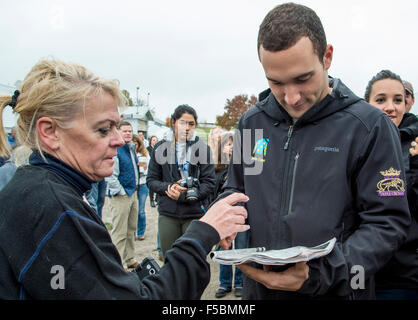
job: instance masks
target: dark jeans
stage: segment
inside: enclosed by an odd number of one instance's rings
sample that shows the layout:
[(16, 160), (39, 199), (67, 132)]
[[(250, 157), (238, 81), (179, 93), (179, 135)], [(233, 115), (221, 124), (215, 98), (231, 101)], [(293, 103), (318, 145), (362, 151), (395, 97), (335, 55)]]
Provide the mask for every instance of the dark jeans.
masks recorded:
[[(233, 270), (233, 266), (229, 265), (222, 265), (221, 263), (220, 268), (219, 279), (221, 288), (228, 290), (232, 288)], [(248, 244), (248, 231), (246, 232), (242, 232), (238, 233), (234, 241), (235, 249), (240, 249), (247, 248)], [(234, 288), (242, 288), (242, 271), (235, 267)], [(230, 249), (232, 249), (232, 245)]]
[(97, 205), (97, 210), (98, 214), (102, 219), (102, 211), (104, 204), (105, 200), (106, 188), (106, 183), (105, 179), (102, 179), (102, 180), (98, 182), (98, 186), (97, 199), (96, 203)]

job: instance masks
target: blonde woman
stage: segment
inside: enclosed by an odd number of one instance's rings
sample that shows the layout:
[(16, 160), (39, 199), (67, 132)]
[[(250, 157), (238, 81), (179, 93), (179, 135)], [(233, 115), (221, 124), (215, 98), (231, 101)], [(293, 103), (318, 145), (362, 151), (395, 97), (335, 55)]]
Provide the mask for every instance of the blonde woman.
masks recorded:
[[(14, 111), (20, 115), (17, 122), (19, 141), (34, 151), (29, 158), (29, 165), (18, 168), (12, 179), (0, 193), (0, 299), (199, 299), (210, 279), (210, 269), (205, 256), (218, 241), (236, 232), (249, 229), (243, 225), (247, 212), (231, 206), (238, 201), (246, 201), (247, 197), (239, 193), (217, 206), (212, 207), (202, 219), (193, 222), (183, 238), (177, 241), (173, 250), (167, 254), (165, 264), (159, 274), (141, 281), (137, 274), (125, 271), (119, 254), (106, 228), (96, 213), (83, 199), (83, 194), (90, 188), (92, 183), (112, 174), (116, 149), (125, 143), (117, 129), (120, 118), (117, 107), (125, 104), (117, 81), (99, 78), (82, 66), (49, 59), (38, 62), (25, 78)], [(12, 101), (11, 96), (0, 96), (0, 112)], [(0, 146), (4, 147), (5, 139), (0, 136)], [(0, 132), (5, 129), (0, 125)]]
[(218, 158), (219, 158), (218, 143), (218, 139), (222, 136), (225, 131), (224, 129), (219, 126), (216, 126), (211, 129), (208, 136), (208, 145), (210, 148), (213, 164), (215, 165), (219, 163)]

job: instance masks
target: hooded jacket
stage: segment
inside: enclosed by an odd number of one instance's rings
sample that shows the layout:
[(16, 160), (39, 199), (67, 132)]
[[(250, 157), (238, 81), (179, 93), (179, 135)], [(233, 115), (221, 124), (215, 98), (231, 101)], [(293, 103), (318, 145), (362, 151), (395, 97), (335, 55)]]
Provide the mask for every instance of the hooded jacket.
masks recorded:
[[(293, 293), (269, 289), (245, 276), (243, 295), (244, 299), (301, 299), (326, 297), (359, 298), (374, 298), (373, 277), (405, 240), (410, 218), (404, 185), (405, 175), (397, 128), (385, 114), (356, 96), (339, 80), (330, 78), (331, 93), (311, 108), (295, 123), (269, 90), (262, 93), (258, 103), (244, 114), (240, 120), (234, 142), (234, 149), (224, 193), (218, 199), (234, 192), (243, 192), (250, 198), (246, 204), (250, 229), (249, 247), (265, 247), (269, 249), (280, 249), (298, 245), (311, 246), (320, 244), (334, 237), (338, 239), (335, 247), (329, 255), (308, 262), (309, 278), (298, 292)], [(365, 289), (352, 290), (363, 286), (353, 285), (359, 273), (354, 270), (364, 270)]]
[(171, 130), (170, 134), (156, 144), (151, 154), (148, 170), (147, 179), (147, 185), (149, 189), (158, 194), (158, 209), (160, 214), (177, 218), (200, 218), (204, 213), (204, 209), (209, 205), (208, 198), (215, 188), (215, 175), (214, 166), (211, 162), (210, 147), (196, 136), (186, 142), (186, 150), (190, 149), (191, 155), (189, 170), (189, 174), (199, 180), (198, 195), (198, 200), (191, 202), (186, 200), (185, 194), (181, 194), (177, 201), (168, 197), (165, 192), (169, 186), (182, 179), (177, 163), (175, 145), (175, 141)]

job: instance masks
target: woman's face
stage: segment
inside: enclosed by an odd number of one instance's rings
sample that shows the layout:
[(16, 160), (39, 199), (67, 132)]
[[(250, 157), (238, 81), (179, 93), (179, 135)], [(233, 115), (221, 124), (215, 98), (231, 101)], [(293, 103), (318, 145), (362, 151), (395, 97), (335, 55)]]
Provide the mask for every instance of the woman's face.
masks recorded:
[(117, 148), (124, 145), (124, 141), (117, 129), (117, 125), (119, 121), (119, 115), (116, 102), (112, 96), (108, 92), (104, 94), (88, 101), (85, 110), (85, 114), (82, 113), (75, 119), (73, 128), (68, 129), (56, 128), (59, 135), (59, 146), (55, 153), (57, 157), (82, 173), (94, 181), (99, 181), (105, 177), (110, 176), (113, 172), (113, 157), (117, 155)]
[(158, 138), (154, 136), (154, 137), (151, 138), (150, 144), (151, 148), (152, 146), (153, 148), (158, 141)]
[(219, 137), (222, 135), (223, 131), (221, 128), (214, 128), (214, 129), (211, 134), (213, 142), (217, 142)]
[(188, 113), (184, 113), (181, 117), (174, 122), (174, 129), (176, 140), (176, 141), (181, 142), (185, 142), (192, 137), (196, 127), (196, 122), (194, 116)]
[(395, 125), (399, 126), (403, 118), (405, 111), (405, 90), (402, 83), (400, 81), (393, 79), (384, 79), (375, 82), (372, 86), (369, 103), (374, 106), (378, 108), (387, 114)]
[(233, 140), (231, 137), (229, 138), (227, 143), (225, 143), (223, 150), (224, 153), (228, 155), (228, 157), (231, 157), (233, 149)]

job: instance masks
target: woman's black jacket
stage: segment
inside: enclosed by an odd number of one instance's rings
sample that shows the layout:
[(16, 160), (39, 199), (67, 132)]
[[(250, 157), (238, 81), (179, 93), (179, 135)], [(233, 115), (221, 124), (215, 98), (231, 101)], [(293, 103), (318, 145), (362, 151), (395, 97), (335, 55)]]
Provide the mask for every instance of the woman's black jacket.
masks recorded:
[(182, 179), (176, 162), (175, 141), (163, 139), (155, 145), (153, 152), (151, 154), (147, 178), (147, 185), (149, 189), (157, 193), (159, 197), (158, 204), (159, 213), (162, 215), (179, 218), (200, 218), (204, 213), (209, 204), (208, 197), (213, 193), (215, 186), (215, 175), (214, 166), (211, 162), (210, 147), (196, 136), (193, 141), (187, 141), (187, 148), (191, 148), (191, 154), (189, 174), (199, 180), (198, 195), (198, 200), (191, 202), (186, 200), (185, 194), (181, 194), (177, 201), (170, 198), (165, 193), (168, 187)]

